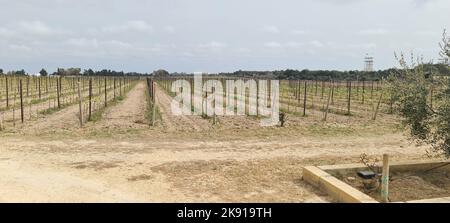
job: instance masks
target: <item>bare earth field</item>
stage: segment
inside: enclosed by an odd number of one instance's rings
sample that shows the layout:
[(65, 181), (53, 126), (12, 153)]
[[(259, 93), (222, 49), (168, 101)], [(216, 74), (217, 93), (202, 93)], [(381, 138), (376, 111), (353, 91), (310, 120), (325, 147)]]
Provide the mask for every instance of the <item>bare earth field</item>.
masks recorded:
[(150, 128), (146, 119), (145, 82), (137, 84), (119, 104), (107, 108), (101, 120), (89, 123), (81, 130), (77, 125), (77, 105), (71, 106), (55, 113), (26, 123), (15, 130), (0, 132), (0, 202), (332, 202), (331, 198), (302, 181), (302, 167), (308, 165), (319, 165), (358, 162), (360, 154), (379, 155), (389, 153), (393, 160), (407, 160), (424, 159), (425, 149), (409, 142), (392, 117), (383, 114), (376, 122), (369, 120), (331, 114), (326, 124), (314, 115), (307, 117), (291, 116), (285, 128), (274, 127), (266, 128), (258, 127), (258, 119), (249, 117), (219, 117), (219, 125), (213, 126), (210, 121), (199, 117), (175, 117), (170, 114), (170, 97), (161, 89), (157, 89), (157, 102), (161, 111), (162, 120)]

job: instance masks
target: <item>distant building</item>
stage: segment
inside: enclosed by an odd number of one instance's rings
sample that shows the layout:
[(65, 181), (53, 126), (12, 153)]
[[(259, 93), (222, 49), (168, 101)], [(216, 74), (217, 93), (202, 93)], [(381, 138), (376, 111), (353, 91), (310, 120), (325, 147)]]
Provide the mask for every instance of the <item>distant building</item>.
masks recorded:
[(370, 56), (369, 57), (367, 53), (366, 56), (364, 59), (365, 66), (364, 67), (364, 71), (369, 72), (373, 72), (374, 70), (374, 58)]

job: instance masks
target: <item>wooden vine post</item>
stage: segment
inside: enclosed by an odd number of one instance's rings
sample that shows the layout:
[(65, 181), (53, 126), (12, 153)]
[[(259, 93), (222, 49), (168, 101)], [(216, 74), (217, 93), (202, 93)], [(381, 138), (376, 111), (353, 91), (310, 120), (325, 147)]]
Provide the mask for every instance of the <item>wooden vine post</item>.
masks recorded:
[(90, 78), (89, 81), (89, 105), (88, 120), (91, 121), (92, 109), (92, 78)]
[(107, 107), (107, 79), (105, 76), (104, 83), (104, 95), (105, 103), (105, 107)]
[(381, 184), (381, 194), (382, 202), (387, 203), (389, 202), (389, 157), (387, 154), (383, 154), (383, 166)]
[(39, 92), (39, 99), (41, 99), (41, 80), (40, 76), (38, 80)]
[(60, 107), (60, 83), (59, 85), (60, 81), (60, 78), (58, 78), (60, 77), (56, 78), (57, 84), (56, 82), (57, 92), (57, 103), (59, 109)]
[(373, 118), (373, 120), (376, 120), (378, 113), (380, 105), (382, 100), (383, 94), (383, 92), (381, 92), (380, 97), (378, 101), (377, 105)]
[(77, 83), (78, 87), (78, 91), (79, 107), (79, 115), (80, 127), (83, 127), (83, 117), (82, 102), (81, 92), (80, 85), (80, 81), (79, 79)]
[(6, 107), (9, 108), (9, 95), (8, 80), (8, 76), (6, 76)]
[(155, 87), (155, 83), (152, 79), (151, 83), (152, 87), (151, 86), (152, 90), (152, 101), (153, 105), (152, 110), (152, 126), (156, 125), (155, 124), (156, 114), (156, 104)]
[(328, 111), (329, 113), (329, 107), (331, 99), (334, 89), (334, 85), (332, 85), (329, 92), (328, 97), (327, 103), (326, 107), (323, 121), (327, 121)]
[(348, 98), (347, 111), (347, 115), (350, 115), (351, 113), (351, 95), (352, 85), (351, 81), (349, 81), (347, 82), (348, 92)]
[(365, 102), (365, 82), (363, 79), (362, 84), (362, 104), (366, 103)]
[(22, 80), (20, 80), (19, 83), (19, 87), (20, 99), (21, 115), (21, 121), (23, 124), (24, 120), (24, 116), (23, 103), (23, 91)]
[(305, 81), (304, 84), (304, 94), (303, 109), (303, 116), (306, 116), (306, 112), (307, 100), (307, 81)]

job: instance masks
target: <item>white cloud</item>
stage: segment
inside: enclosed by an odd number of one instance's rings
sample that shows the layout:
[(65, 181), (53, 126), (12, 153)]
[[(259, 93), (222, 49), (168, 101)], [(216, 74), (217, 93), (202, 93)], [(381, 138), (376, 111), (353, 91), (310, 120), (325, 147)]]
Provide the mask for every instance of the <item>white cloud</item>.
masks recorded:
[(226, 43), (215, 41), (211, 41), (211, 42), (200, 44), (199, 43), (198, 47), (203, 48), (215, 50), (220, 49), (226, 48), (228, 45)]
[(116, 40), (108, 40), (104, 41), (101, 41), (100, 43), (103, 47), (107, 48), (120, 49), (130, 49), (134, 46), (130, 43)]
[(71, 46), (80, 47), (89, 47), (98, 48), (99, 46), (98, 40), (96, 38), (92, 39), (80, 38), (73, 38), (66, 40), (64, 43)]
[(99, 40), (96, 38), (89, 39), (87, 38), (72, 38), (65, 41), (64, 40), (64, 44), (70, 47), (82, 48), (82, 50), (137, 50), (137, 48), (134, 48), (132, 44), (125, 42), (117, 40)]
[(373, 43), (363, 43), (361, 44), (349, 44), (348, 46), (349, 48), (362, 49), (373, 49), (377, 47), (377, 44)]
[(325, 44), (317, 40), (312, 40), (314, 41), (310, 41), (309, 44), (312, 46), (316, 47), (321, 48), (325, 46)]
[(264, 46), (268, 48), (281, 48), (282, 46), (282, 44), (278, 42), (272, 41), (273, 42), (268, 42), (264, 43)]
[(299, 48), (305, 46), (305, 45), (306, 44), (297, 42), (291, 41), (287, 43), (286, 42), (286, 46), (292, 48)]
[(296, 35), (304, 35), (308, 33), (308, 31), (304, 30), (293, 30), (292, 29), (291, 34)]
[(101, 29), (102, 32), (113, 33), (120, 33), (135, 32), (148, 33), (152, 33), (153, 31), (153, 27), (146, 22), (141, 20), (132, 20), (134, 21), (129, 21), (124, 24), (118, 25), (112, 25), (106, 26), (102, 28)]
[(378, 28), (374, 29), (368, 29), (362, 30), (357, 33), (360, 35), (385, 35), (389, 33), (389, 31), (385, 29), (381, 28)]
[(31, 42), (39, 40), (48, 39), (56, 39), (62, 37), (70, 33), (66, 30), (52, 27), (45, 23), (41, 21), (32, 20), (34, 21), (24, 21), (9, 23), (4, 27), (0, 27), (0, 38), (12, 40), (16, 41), (17, 40), (26, 40)]
[(16, 33), (14, 33), (16, 32), (10, 29), (6, 28), (4, 28), (0, 27), (0, 37), (6, 38), (10, 38), (14, 36), (15, 36)]
[(428, 30), (417, 30), (419, 31), (415, 31), (414, 34), (420, 36), (440, 36), (441, 34), (440, 32), (436, 32)]
[(40, 21), (23, 21), (18, 23), (18, 28), (19, 30), (24, 32), (25, 33), (35, 35), (52, 35), (56, 33), (56, 31), (48, 26), (48, 25)]
[(195, 56), (196, 55), (190, 52), (184, 52), (180, 54), (182, 55), (180, 56), (185, 57), (189, 57), (190, 58)]
[(240, 47), (234, 50), (236, 53), (242, 53), (246, 54), (247, 53), (251, 53), (252, 51), (251, 49), (243, 47)]
[(163, 29), (167, 32), (170, 33), (175, 33), (176, 30), (175, 29), (173, 26), (167, 26)]
[(280, 31), (278, 27), (276, 26), (271, 25), (269, 26), (265, 26), (263, 30), (264, 30), (264, 32), (276, 34), (281, 32)]
[(18, 51), (32, 51), (32, 48), (29, 47), (25, 45), (20, 45), (13, 44), (9, 45), (9, 47), (11, 50)]

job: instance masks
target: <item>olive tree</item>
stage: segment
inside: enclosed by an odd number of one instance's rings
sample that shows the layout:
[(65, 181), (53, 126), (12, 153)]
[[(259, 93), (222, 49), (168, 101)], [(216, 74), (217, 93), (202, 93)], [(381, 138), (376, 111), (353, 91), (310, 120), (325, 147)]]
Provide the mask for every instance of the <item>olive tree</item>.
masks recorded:
[[(450, 77), (440, 75), (434, 71), (425, 70), (423, 60), (413, 56), (410, 63), (407, 62), (403, 54), (396, 57), (400, 65), (400, 69), (396, 69), (389, 77), (390, 89), (392, 96), (395, 100), (398, 111), (403, 118), (403, 123), (407, 126), (413, 139), (420, 143), (430, 144), (432, 149), (430, 154), (437, 155), (443, 155), (450, 158)], [(441, 49), (440, 55), (442, 63), (449, 69), (450, 47), (450, 39), (444, 30), (442, 42), (439, 44)], [(436, 91), (432, 96), (434, 88)]]

